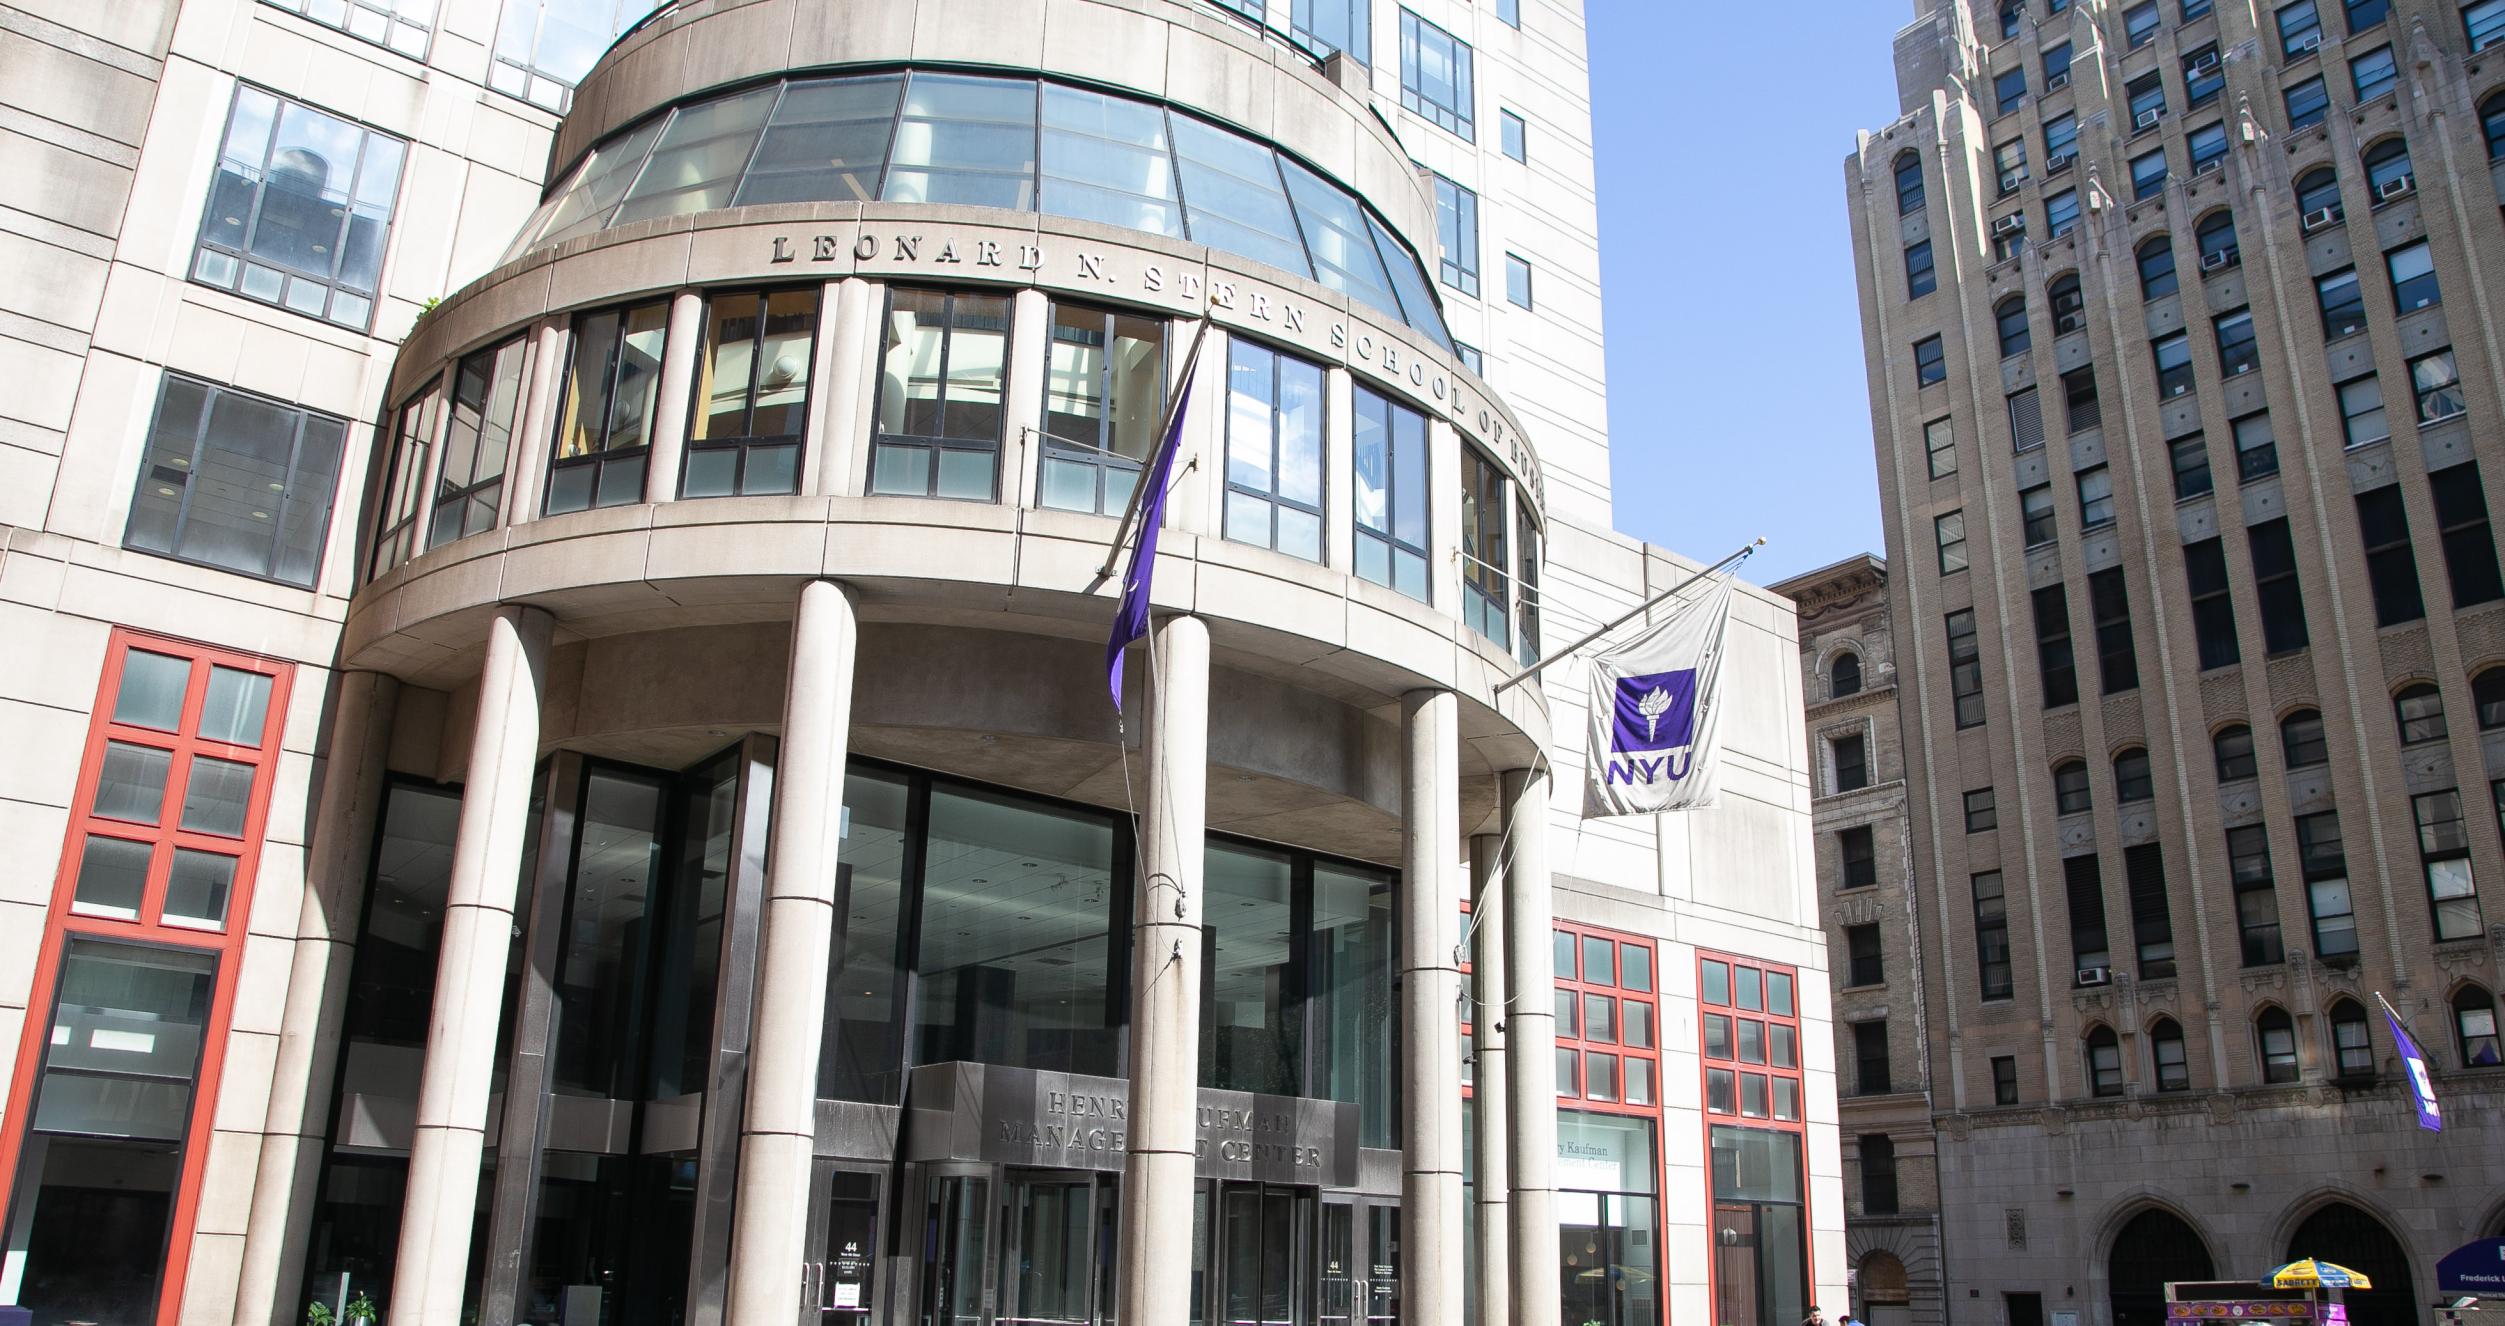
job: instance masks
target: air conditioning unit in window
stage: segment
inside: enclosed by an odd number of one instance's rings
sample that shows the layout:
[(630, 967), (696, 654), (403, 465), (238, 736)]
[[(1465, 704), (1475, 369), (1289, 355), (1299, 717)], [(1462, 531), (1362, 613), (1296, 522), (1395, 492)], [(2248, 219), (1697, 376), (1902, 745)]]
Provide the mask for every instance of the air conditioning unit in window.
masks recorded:
[(2291, 55), (2310, 53), (2318, 51), (2323, 41), (2322, 35), (2318, 30), (2306, 34), (2296, 40), (2290, 50)]
[(2404, 195), (2414, 190), (2414, 175), (2405, 174), (2376, 186), (2375, 193), (2378, 201), (2387, 201)]
[(2234, 265), (2239, 261), (2240, 255), (2238, 249), (2230, 247), (2204, 254), (2200, 264), (2203, 271), (2208, 272), (2218, 271)]
[(2214, 52), (2207, 55), (2186, 69), (2187, 78), (2198, 78), (2217, 71), (2221, 66), (2221, 58)]
[(2144, 130), (2155, 127), (2164, 117), (2164, 109), (2159, 107), (2153, 107), (2136, 113), (2135, 122), (2137, 129)]
[(2045, 81), (2045, 92), (2048, 94), (2068, 86), (2072, 78), (2068, 70), (2064, 72), (2048, 75)]
[(2111, 968), (2107, 966), (2078, 967), (2075, 973), (2075, 984), (2079, 987), (2096, 987), (2110, 985), (2112, 978)]
[(2310, 234), (2336, 223), (2342, 219), (2340, 211), (2337, 207), (2325, 207), (2305, 214), (2301, 222), (2303, 233)]
[(2213, 157), (2197, 164), (2194, 169), (2193, 173), (2195, 177), (2223, 169), (2224, 157)]
[(2474, 46), (2474, 52), (2483, 51), (2500, 43), (2505, 43), (2505, 28), (2481, 34)]
[(2065, 173), (2075, 165), (2076, 153), (2065, 153), (2049, 157), (2046, 163), (2046, 171), (2048, 177)]
[(2022, 213), (2014, 213), (1994, 220), (1992, 233), (1997, 236), (2023, 232), (2025, 227), (2025, 219)]
[(2060, 314), (2056, 319), (2056, 335), (2065, 335), (2082, 330), (2085, 325), (2084, 314), (2076, 312)]

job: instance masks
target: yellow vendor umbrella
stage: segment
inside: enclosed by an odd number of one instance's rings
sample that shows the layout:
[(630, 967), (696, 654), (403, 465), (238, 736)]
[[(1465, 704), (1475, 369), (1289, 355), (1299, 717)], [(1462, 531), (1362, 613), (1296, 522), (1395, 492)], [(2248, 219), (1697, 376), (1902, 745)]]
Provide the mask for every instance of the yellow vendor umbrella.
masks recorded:
[(2309, 1258), (2278, 1267), (2260, 1282), (2267, 1287), (2303, 1289), (2337, 1288), (2350, 1289), (2372, 1289), (2372, 1282), (2367, 1275), (2336, 1264)]

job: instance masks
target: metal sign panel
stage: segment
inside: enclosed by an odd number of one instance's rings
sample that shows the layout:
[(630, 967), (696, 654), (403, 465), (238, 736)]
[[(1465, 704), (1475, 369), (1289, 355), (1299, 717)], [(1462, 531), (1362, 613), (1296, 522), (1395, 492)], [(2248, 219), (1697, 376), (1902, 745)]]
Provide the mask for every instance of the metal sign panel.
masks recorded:
[(2505, 1297), (2505, 1238), (2486, 1238), (2467, 1243), (2446, 1254), (2437, 1264), (2437, 1290), (2439, 1294)]
[[(946, 1063), (913, 1069), (905, 1096), (904, 1158), (916, 1161), (952, 1160), (1117, 1172), (1124, 1166), (1128, 1134), (1128, 1083), (1118, 1079), (967, 1063)], [(1197, 1093), (1197, 1173), (1200, 1177), (1347, 1188), (1358, 1183), (1358, 1108), (1348, 1103), (1205, 1089)]]

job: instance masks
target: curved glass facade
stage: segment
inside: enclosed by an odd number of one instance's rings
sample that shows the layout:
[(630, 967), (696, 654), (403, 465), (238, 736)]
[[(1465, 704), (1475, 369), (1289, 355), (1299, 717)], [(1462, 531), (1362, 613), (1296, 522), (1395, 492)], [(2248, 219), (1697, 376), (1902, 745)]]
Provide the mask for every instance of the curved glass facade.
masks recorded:
[(847, 77), (789, 79), (674, 106), (598, 143), (543, 203), (508, 256), (627, 223), (737, 206), (816, 201), (954, 204), (1037, 211), (1192, 241), (1307, 277), (1403, 322), (1450, 352), (1452, 344), (1418, 258), (1356, 196), (1267, 144), (1157, 104), (1037, 79), (916, 71)]

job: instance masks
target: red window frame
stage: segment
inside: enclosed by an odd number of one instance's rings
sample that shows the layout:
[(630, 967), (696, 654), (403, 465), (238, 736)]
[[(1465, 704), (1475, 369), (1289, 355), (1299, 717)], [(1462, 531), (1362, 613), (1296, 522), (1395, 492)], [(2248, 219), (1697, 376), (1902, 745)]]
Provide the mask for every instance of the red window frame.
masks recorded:
[[(1559, 996), (1571, 995), (1572, 1021), (1558, 1008), (1555, 1041), (1560, 1065), (1568, 1052), (1576, 1056), (1571, 1092), (1561, 1083), (1557, 1095), (1561, 1108), (1659, 1118), (1665, 1089), (1661, 1074), (1660, 972), (1656, 945), (1650, 939), (1592, 926), (1558, 922), (1552, 942), (1571, 938), (1575, 956), (1573, 974), (1554, 974), (1555, 956), (1552, 948), (1552, 975)], [(1612, 1098), (1591, 1095), (1594, 1054), (1616, 1062), (1618, 1082)], [(1652, 1082), (1649, 1101), (1627, 1102), (1628, 1061), (1649, 1065)], [(1642, 1007), (1649, 1022), (1649, 1045), (1629, 1047), (1626, 1043), (1629, 1004)], [(1648, 968), (1646, 991), (1629, 990), (1622, 984), (1630, 953), (1642, 953)], [(1611, 944), (1612, 971), (1598, 974), (1587, 969), (1587, 940)], [(1609, 1008), (1616, 1022), (1610, 1039), (1592, 1039), (1590, 1012), (1597, 1005)]]
[[(183, 1136), (182, 1168), (169, 1221), (156, 1321), (172, 1324), (179, 1309), (214, 1117), (226, 1038), (288, 708), (293, 666), (276, 659), (117, 628), (111, 633), (63, 844), (0, 1135), (0, 1211), (14, 1210), (20, 1160), (53, 1022), (61, 961), (72, 938), (84, 937), (206, 953), (216, 959), (215, 987)], [(76, 910), (74, 897), (89, 835), (148, 843), (152, 850), (137, 917), (123, 918)], [(144, 825), (95, 813), (99, 779), (108, 744), (116, 742), (164, 751), (171, 757), (156, 825)], [(172, 732), (113, 721), (126, 664), (133, 651), (177, 658), (190, 664), (180, 716)], [(212, 758), (251, 766), (252, 782), (240, 837), (182, 829), (179, 820), (195, 759)], [(220, 928), (166, 922), (162, 916), (176, 848), (208, 851), (235, 860)], [(258, 745), (228, 743), (199, 737), (211, 670), (219, 667), (268, 677), (269, 691)]]
[[(1808, 1166), (1806, 1089), (1803, 1080), (1799, 974), (1797, 968), (1721, 952), (1698, 949), (1695, 977), (1698, 1041), (1699, 1126), (1707, 1159), (1705, 1203), (1709, 1217), (1717, 1202), (1713, 1189), (1712, 1132), (1718, 1126), (1788, 1132), (1795, 1136), (1802, 1167), (1800, 1200), (1805, 1296), (1814, 1303), (1817, 1293), (1814, 1214)], [(1752, 1063), (1740, 1059), (1737, 1022), (1744, 1017), (1767, 1025), (1764, 1059), (1772, 1060), (1773, 1026), (1789, 1027), (1793, 1045), (1792, 1066), (1787, 1069), (1768, 1063)], [(1768, 1108), (1763, 1116), (1745, 1114), (1746, 1092), (1739, 1075), (1746, 1072), (1764, 1073), (1768, 1081)], [(1710, 1077), (1720, 1063), (1734, 1074), (1733, 1109), (1717, 1111), (1710, 1096)], [(1787, 1015), (1768, 1012), (1764, 975), (1771, 973), (1789, 981), (1791, 1012)], [(1733, 1020), (1727, 1055), (1716, 1057), (1706, 1054), (1709, 1033), (1708, 1018), (1720, 1016)], [(1721, 1003), (1710, 1001), (1705, 975), (1712, 964), (1722, 964), (1731, 974), (1728, 995)], [(1794, 1085), (1794, 1119), (1774, 1118), (1775, 1079), (1787, 1079)], [(1740, 1009), (1737, 997), (1741, 972), (1752, 973), (1759, 983), (1758, 1009)], [(1719, 1258), (1708, 1257), (1708, 1301), (1720, 1312), (1721, 1294)]]

